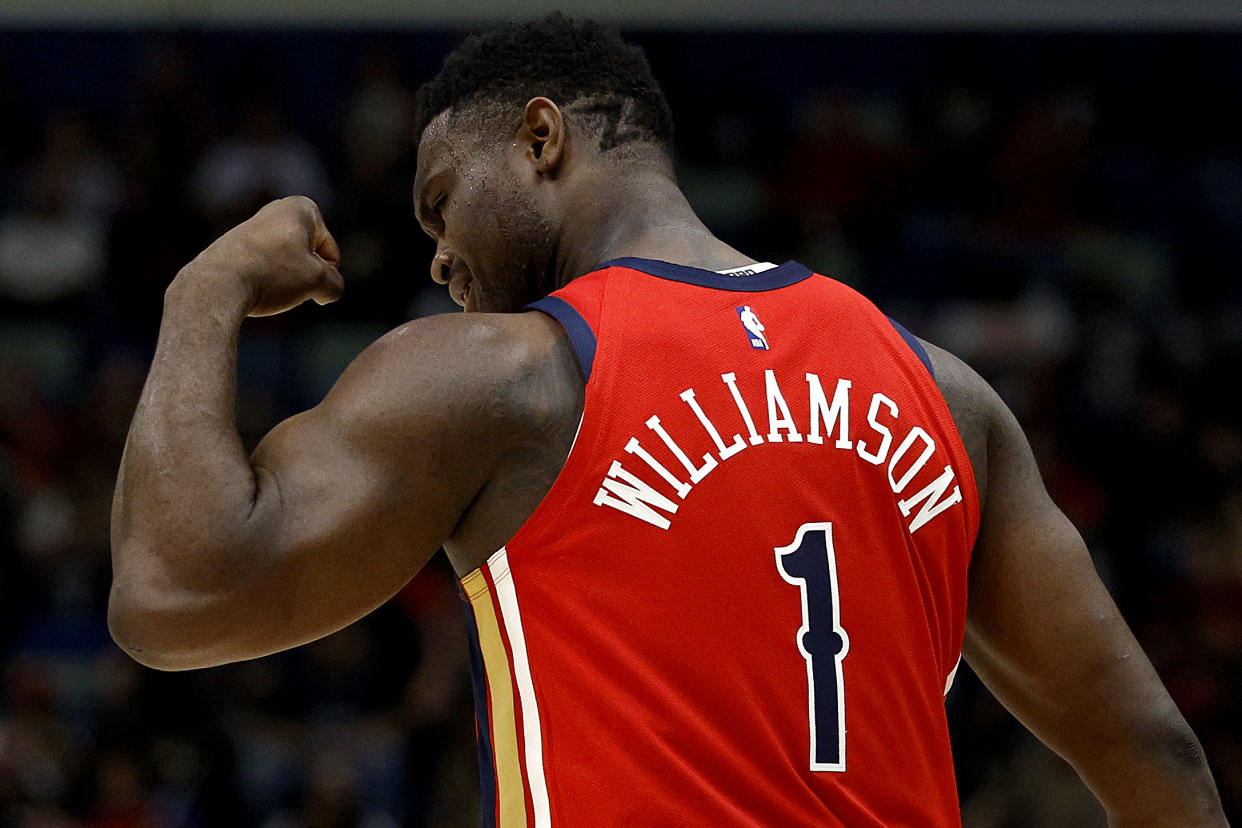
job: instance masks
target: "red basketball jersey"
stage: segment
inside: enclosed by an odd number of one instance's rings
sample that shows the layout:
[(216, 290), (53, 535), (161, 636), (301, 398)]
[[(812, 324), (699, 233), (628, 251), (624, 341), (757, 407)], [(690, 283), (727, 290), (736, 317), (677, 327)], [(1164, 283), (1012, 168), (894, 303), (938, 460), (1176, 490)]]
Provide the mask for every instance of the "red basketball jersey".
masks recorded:
[(626, 259), (609, 263), (532, 306), (563, 323), (587, 375), (583, 418), (571, 453), (548, 495), (510, 542), (461, 583), (470, 605), (486, 824), (503, 826), (936, 826), (961, 824), (943, 698), (959, 659), (966, 614), (967, 568), (979, 518), (977, 494), (968, 458), (920, 344), (857, 293), (796, 263), (733, 276), (648, 260)]

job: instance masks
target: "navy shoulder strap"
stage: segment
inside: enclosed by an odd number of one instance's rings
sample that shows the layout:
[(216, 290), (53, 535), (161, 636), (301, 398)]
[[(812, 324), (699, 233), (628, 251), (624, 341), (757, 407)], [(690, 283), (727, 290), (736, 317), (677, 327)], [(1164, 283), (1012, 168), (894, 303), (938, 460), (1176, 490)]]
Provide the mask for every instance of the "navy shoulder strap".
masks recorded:
[(566, 331), (586, 379), (590, 379), (596, 348), (596, 337), (590, 326), (578, 311), (571, 304), (557, 296), (548, 296), (529, 304), (525, 307), (543, 312), (556, 319)]
[(898, 322), (890, 317), (888, 317), (889, 321), (919, 359), (924, 365), (934, 379), (935, 373), (929, 356), (926, 350), (920, 341), (903, 326)]

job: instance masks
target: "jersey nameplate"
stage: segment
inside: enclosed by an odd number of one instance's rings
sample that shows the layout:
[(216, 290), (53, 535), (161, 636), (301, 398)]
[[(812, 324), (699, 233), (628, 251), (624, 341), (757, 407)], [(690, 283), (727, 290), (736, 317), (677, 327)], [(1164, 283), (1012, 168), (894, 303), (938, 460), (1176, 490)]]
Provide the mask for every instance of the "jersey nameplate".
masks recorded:
[[(613, 460), (593, 500), (596, 506), (609, 507), (665, 531), (670, 528), (680, 502), (719, 465), (750, 447), (765, 443), (806, 443), (854, 453), (861, 462), (887, 467), (888, 482), (911, 534), (963, 500), (954, 469), (947, 463), (939, 474), (920, 488), (912, 485), (936, 452), (936, 442), (923, 427), (901, 422), (897, 403), (879, 391), (860, 403), (866, 406), (866, 432), (851, 440), (851, 379), (837, 378), (830, 399), (817, 373), (806, 373), (802, 393), (808, 394), (808, 422), (796, 423), (773, 369), (764, 370), (765, 400), (755, 410), (767, 412), (767, 433), (758, 431), (752, 409), (739, 390), (736, 373), (723, 373), (719, 379), (726, 385), (747, 434), (733, 433), (726, 444), (718, 425), (734, 412), (704, 411), (692, 387), (678, 395), (690, 409), (702, 429), (696, 434), (671, 435), (656, 414), (644, 421), (650, 433), (646, 445), (635, 435), (623, 446), (628, 460)], [(694, 459), (682, 446), (700, 446), (691, 453), (697, 455), (708, 438), (716, 449)], [(674, 471), (648, 449), (662, 444), (661, 455), (673, 457), (677, 467)], [(795, 385), (786, 380), (787, 389)]]

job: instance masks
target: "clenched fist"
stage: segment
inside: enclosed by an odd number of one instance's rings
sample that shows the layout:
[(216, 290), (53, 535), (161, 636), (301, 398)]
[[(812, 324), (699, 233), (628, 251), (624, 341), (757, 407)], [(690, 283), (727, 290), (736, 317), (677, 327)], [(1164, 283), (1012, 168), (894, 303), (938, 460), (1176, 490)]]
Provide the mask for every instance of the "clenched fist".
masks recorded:
[(292, 196), (268, 203), (251, 218), (231, 229), (205, 249), (180, 274), (212, 282), (212, 287), (237, 297), (247, 315), (262, 316), (280, 313), (311, 299), (321, 305), (338, 300), (345, 285), (339, 271), (340, 249), (326, 227), (318, 206), (311, 199), (301, 196)]

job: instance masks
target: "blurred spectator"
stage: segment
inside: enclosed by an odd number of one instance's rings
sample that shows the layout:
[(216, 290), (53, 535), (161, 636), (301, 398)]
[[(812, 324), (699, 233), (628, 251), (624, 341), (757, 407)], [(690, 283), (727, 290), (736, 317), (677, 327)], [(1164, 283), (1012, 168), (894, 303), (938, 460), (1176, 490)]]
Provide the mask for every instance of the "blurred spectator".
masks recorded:
[[(372, 42), (365, 44), (358, 62), (354, 85), (345, 101), (337, 140), (343, 175), (352, 183), (338, 198), (336, 217), (344, 228), (336, 235), (343, 248), (350, 250), (348, 286), (341, 310), (356, 319), (385, 320), (393, 326), (403, 320), (410, 302), (429, 292), (430, 280), (424, 277), (432, 251), (415, 218), (412, 203), (412, 184), (416, 161), (413, 140), (414, 88), (405, 77), (395, 43)], [(441, 310), (452, 309), (439, 304)]]
[(121, 198), (120, 182), (112, 160), (99, 150), (86, 123), (79, 117), (67, 115), (54, 120), (47, 129), (42, 150), (24, 173), (24, 197), (0, 222), (0, 296), (22, 304), (45, 304), (81, 295), (101, 281), (105, 266), (107, 225)]
[(282, 100), (273, 79), (273, 69), (259, 60), (239, 66), (234, 82), (236, 121), (231, 134), (207, 150), (193, 175), (192, 191), (196, 205), (222, 230), (247, 217), (272, 198), (296, 194), (309, 196), (327, 210), (331, 207), (332, 188), (319, 153), (310, 143), (289, 130), (283, 112)]

